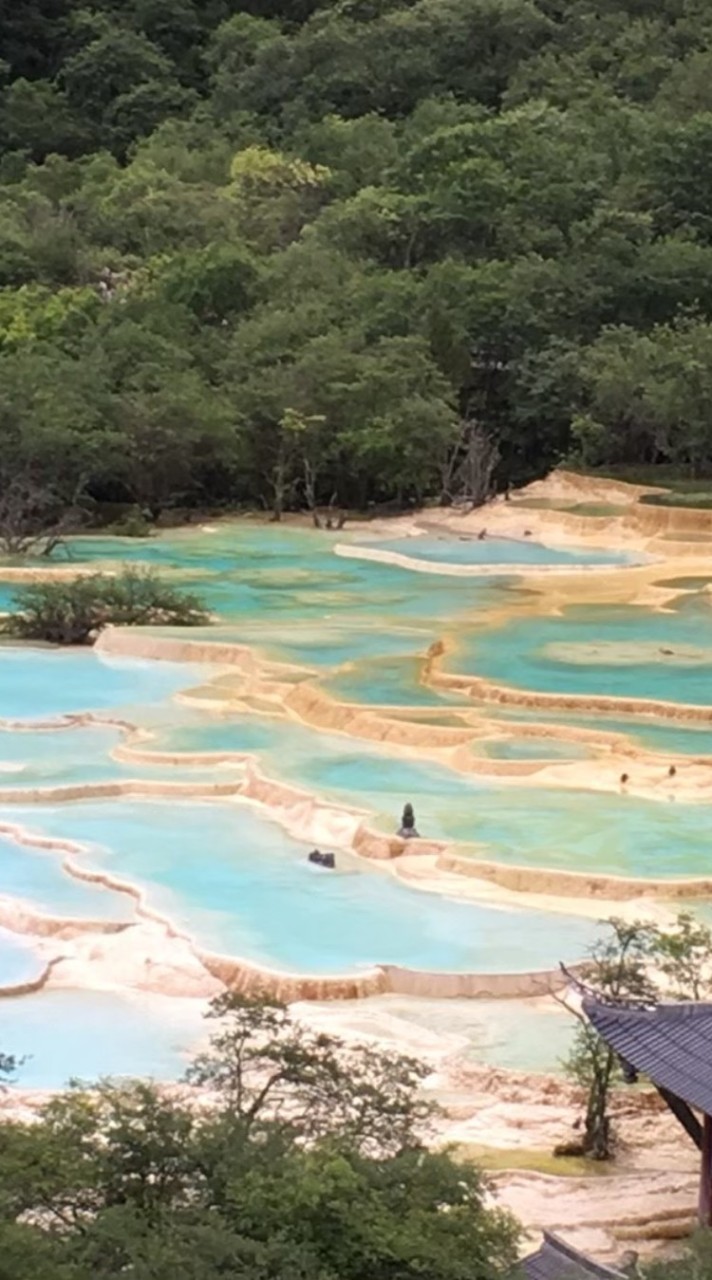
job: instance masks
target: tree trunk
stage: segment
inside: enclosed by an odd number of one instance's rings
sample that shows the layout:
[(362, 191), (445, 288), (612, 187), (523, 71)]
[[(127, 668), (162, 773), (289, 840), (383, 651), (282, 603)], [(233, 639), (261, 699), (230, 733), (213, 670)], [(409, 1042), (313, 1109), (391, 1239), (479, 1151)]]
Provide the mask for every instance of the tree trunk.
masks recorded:
[(609, 1050), (596, 1072), (588, 1098), (584, 1129), (584, 1152), (591, 1159), (602, 1161), (612, 1159), (612, 1140), (610, 1119), (608, 1115), (608, 1105), (611, 1079), (614, 1062), (613, 1055)]
[(482, 505), (492, 494), (492, 476), (500, 458), (498, 445), (489, 437), (480, 423), (466, 420), (461, 423), (460, 438), (443, 466), (441, 501), (445, 504), (458, 500), (467, 500), (474, 506)]
[(283, 514), (287, 489), (287, 470), (285, 449), (283, 440), (279, 447), (276, 463), (272, 471), (271, 482), (273, 491), (272, 514), (271, 518), (273, 522), (280, 522)]

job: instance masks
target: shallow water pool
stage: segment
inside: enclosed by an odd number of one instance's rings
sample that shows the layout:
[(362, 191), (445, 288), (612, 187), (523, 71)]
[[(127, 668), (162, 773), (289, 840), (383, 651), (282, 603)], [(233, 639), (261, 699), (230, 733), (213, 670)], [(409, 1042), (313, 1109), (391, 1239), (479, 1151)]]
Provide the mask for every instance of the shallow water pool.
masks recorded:
[(589, 565), (593, 564), (624, 565), (636, 562), (639, 558), (628, 552), (554, 547), (528, 539), (517, 539), (491, 536), (486, 538), (426, 537), (403, 538), (372, 544), (380, 550), (391, 551), (418, 560), (436, 563), (471, 565)]
[(696, 756), (712, 755), (712, 710), (710, 718), (711, 727), (666, 721), (647, 716), (633, 716), (627, 717), (602, 715), (578, 716), (561, 713), (528, 712), (526, 708), (518, 709), (495, 708), (488, 705), (484, 709), (484, 713), (488, 718), (504, 722), (521, 722), (559, 724), (593, 730), (600, 733), (625, 734), (633, 741), (655, 752)]
[[(477, 845), (483, 858), (528, 865), (646, 877), (700, 875), (709, 873), (708, 807), (667, 800), (646, 801), (627, 795), (516, 785), (506, 786), (472, 775), (463, 775), (436, 763), (390, 756), (385, 748), (271, 719), (256, 720), (245, 717), (239, 732), (250, 733), (264, 771), (327, 798), (366, 810), (380, 830), (396, 832), (404, 803), (414, 803), (418, 828), (422, 836)], [(181, 741), (186, 749), (209, 749), (214, 729), (206, 725), (196, 738), (194, 731), (168, 735), (161, 745)], [(575, 758), (580, 745), (546, 738), (533, 740), (546, 758)], [(227, 726), (217, 726), (221, 742), (226, 742)], [(513, 741), (525, 747), (533, 741), (524, 737)], [(667, 777), (667, 764), (661, 766), (661, 784)], [(508, 758), (537, 759), (541, 756), (512, 755)], [(482, 743), (488, 753), (496, 743)]]
[[(483, 790), (469, 816), (453, 814), (451, 825), (453, 836), (478, 844), (477, 856), (507, 863), (585, 872), (660, 879), (679, 877), (708, 876), (712, 870), (709, 836), (709, 808), (704, 805), (684, 804), (668, 800), (650, 801), (627, 795), (515, 787)], [(667, 771), (661, 769), (661, 783)]]
[(712, 613), (708, 605), (694, 605), (661, 615), (641, 608), (570, 608), (562, 616), (521, 618), (502, 626), (458, 635), (458, 649), (448, 655), (448, 669), (528, 690), (556, 693), (658, 699), (697, 704), (710, 704), (712, 687)]
[(212, 782), (234, 776), (237, 781), (241, 773), (239, 765), (221, 766), (218, 774), (215, 766), (199, 768), (168, 764), (146, 764), (112, 758), (112, 751), (123, 741), (119, 727), (108, 725), (90, 725), (79, 728), (48, 730), (0, 730), (0, 802), (5, 791), (102, 783), (109, 781), (131, 781), (135, 779), (164, 780), (171, 782)]
[[(44, 966), (43, 962), (25, 937), (0, 927), (0, 986), (10, 986), (26, 982), (39, 976)], [(3, 1051), (8, 1053), (7, 1044), (3, 1044)]]
[(430, 688), (422, 683), (420, 677), (423, 665), (423, 655), (408, 656), (380, 657), (371, 661), (351, 662), (323, 681), (323, 687), (337, 700), (368, 705), (434, 707), (466, 701), (460, 696)]
[[(125, 894), (112, 893), (68, 875), (62, 868), (63, 855), (60, 851), (44, 850), (28, 845), (20, 845), (7, 835), (0, 835), (0, 893), (17, 898), (30, 904), (32, 908), (47, 915), (97, 920), (127, 920), (133, 917), (134, 907), (133, 900)], [(2, 821), (34, 829), (36, 812), (33, 806), (31, 811), (14, 809), (1, 811)]]
[(560, 953), (575, 959), (591, 940), (595, 927), (588, 921), (536, 912), (500, 911), (415, 891), (376, 869), (363, 869), (345, 855), (339, 855), (339, 870), (330, 873), (311, 866), (305, 858), (309, 847), (287, 837), (281, 829), (244, 805), (120, 801), (100, 804), (81, 803), (54, 809), (38, 806), (34, 826), (91, 845), (88, 861), (145, 888), (150, 904), (166, 914), (205, 948), (302, 973), (346, 973), (384, 961), (421, 969), (513, 971), (546, 967), (557, 962)]
[(149, 1076), (162, 1080), (175, 1079), (184, 1072), (193, 1048), (205, 1036), (204, 1002), (148, 995), (132, 996), (103, 991), (47, 990), (3, 1003), (2, 1051), (28, 1059), (17, 1068), (16, 1081), (20, 1088), (58, 1089), (74, 1077), (90, 1082), (104, 1076)]
[(65, 650), (45, 648), (0, 646), (0, 717), (12, 719), (44, 719), (87, 710), (121, 710), (137, 704), (150, 706), (195, 683), (200, 679), (199, 670), (184, 664), (145, 661), (100, 655), (90, 648)]
[(574, 760), (588, 758), (591, 753), (586, 744), (543, 736), (522, 736), (503, 739), (493, 739), (482, 744), (487, 755), (492, 758), (510, 760)]

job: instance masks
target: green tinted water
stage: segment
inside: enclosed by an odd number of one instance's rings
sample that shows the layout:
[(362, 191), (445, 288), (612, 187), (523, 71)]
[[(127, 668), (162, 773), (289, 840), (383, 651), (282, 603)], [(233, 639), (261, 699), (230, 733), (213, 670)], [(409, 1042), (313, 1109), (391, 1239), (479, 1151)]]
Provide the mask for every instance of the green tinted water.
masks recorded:
[[(80, 539), (72, 554), (99, 564), (119, 559), (150, 562), (199, 592), (220, 615), (222, 625), (206, 633), (210, 640), (232, 639), (260, 647), (267, 656), (314, 668), (335, 697), (370, 705), (443, 709), (438, 720), (450, 722), (459, 699), (443, 697), (419, 684), (422, 658), (432, 641), (446, 635), (458, 643), (448, 665), (524, 688), (709, 702), (712, 647), (708, 598), (695, 595), (671, 614), (603, 607), (567, 611), (563, 618), (520, 618), (494, 630), (483, 625), (487, 610), (524, 589), (512, 578), (458, 580), (334, 556), (331, 536), (242, 523), (211, 533), (174, 534), (155, 540)], [(592, 938), (591, 925), (562, 916), (487, 909), (417, 893), (340, 854), (337, 873), (317, 872), (305, 861), (306, 848), (245, 806), (124, 801), (20, 809), (6, 804), (4, 818), (90, 842), (88, 859), (142, 884), (150, 900), (207, 947), (306, 972), (346, 972), (382, 959), (422, 968), (509, 970), (546, 966), (577, 957)], [(333, 734), (322, 734), (278, 718), (203, 715), (172, 703), (174, 693), (208, 679), (212, 672), (178, 665), (102, 659), (88, 651), (74, 654), (12, 648), (0, 650), (0, 716), (36, 719), (96, 708), (156, 726), (159, 750), (255, 752), (267, 773), (370, 812), (385, 830), (396, 830), (404, 802), (413, 802), (421, 834), (463, 843), (471, 855), (530, 865), (647, 876), (709, 874), (706, 807), (637, 801), (631, 797), (492, 785)], [(39, 785), (132, 776), (204, 779), (227, 776), (221, 769), (122, 764), (109, 759), (117, 731), (94, 727), (65, 733), (0, 734), (0, 788)], [(88, 918), (131, 918), (129, 899), (73, 880), (62, 871), (60, 857), (0, 841), (0, 892), (25, 898), (42, 910)], [(79, 1043), (114, 1018), (116, 1034), (107, 1035), (107, 1056), (119, 1071), (123, 1062), (174, 1071), (178, 1052), (150, 1018), (119, 1044), (129, 1016), (107, 998), (96, 1003), (83, 992), (63, 1014)], [(634, 731), (639, 741), (663, 751), (712, 754), (712, 733), (652, 721), (550, 716), (532, 718)], [(508, 740), (482, 744), (488, 753), (507, 759), (581, 758), (587, 748), (514, 733)], [(432, 561), (468, 563), (482, 556), (509, 569), (498, 544), (408, 539), (408, 550)], [(540, 1025), (535, 1014), (529, 1030), (516, 1018), (492, 1038), (492, 1060), (521, 1060)], [(15, 1029), (46, 1055), (47, 1019), (62, 1016), (59, 1005), (22, 1003)], [(544, 550), (528, 542), (530, 563), (543, 563)], [(557, 562), (592, 562), (573, 551)], [(21, 960), (8, 942), (6, 968)], [(485, 714), (507, 719), (507, 713), (488, 707)]]
[(672, 613), (658, 614), (639, 608), (571, 608), (561, 616), (516, 619), (501, 627), (459, 634), (457, 651), (448, 654), (448, 667), (459, 672), (476, 674), (497, 683), (550, 693), (646, 698), (708, 704), (712, 685), (712, 615), (709, 604), (695, 597)]
[(555, 962), (557, 950), (575, 959), (592, 939), (595, 927), (589, 921), (534, 912), (505, 912), (422, 893), (340, 855), (336, 872), (325, 872), (307, 862), (308, 847), (288, 837), (278, 827), (244, 805), (118, 801), (33, 809), (34, 827), (88, 845), (85, 860), (143, 887), (150, 903), (207, 948), (300, 973), (345, 973), (383, 961), (424, 969), (517, 971), (523, 968), (543, 968)]

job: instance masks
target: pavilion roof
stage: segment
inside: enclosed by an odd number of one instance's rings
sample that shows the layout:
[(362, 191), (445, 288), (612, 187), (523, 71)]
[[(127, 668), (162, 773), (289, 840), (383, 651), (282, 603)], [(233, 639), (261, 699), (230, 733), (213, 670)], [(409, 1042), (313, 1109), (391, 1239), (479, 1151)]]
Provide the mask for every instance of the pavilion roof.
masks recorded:
[(712, 1003), (663, 1003), (653, 1007), (638, 1007), (607, 1003), (590, 995), (583, 1000), (583, 1009), (593, 1026), (610, 1047), (638, 1071), (648, 1076), (656, 1085), (706, 1113), (712, 1116)]
[(526, 1280), (625, 1280), (623, 1273), (596, 1263), (552, 1233), (544, 1232), (544, 1238), (540, 1250), (521, 1261), (521, 1271)]

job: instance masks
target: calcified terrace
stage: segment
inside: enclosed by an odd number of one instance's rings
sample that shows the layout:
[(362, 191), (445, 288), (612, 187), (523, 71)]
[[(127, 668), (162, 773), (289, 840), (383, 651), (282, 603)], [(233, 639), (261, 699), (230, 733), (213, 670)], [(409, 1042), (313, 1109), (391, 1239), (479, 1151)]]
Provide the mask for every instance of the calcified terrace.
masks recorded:
[[(7, 995), (58, 983), (90, 987), (98, 982), (172, 995), (208, 996), (221, 986), (271, 991), (286, 999), (341, 999), (383, 993), (501, 998), (537, 995), (555, 985), (560, 948), (554, 935), (549, 963), (498, 968), (496, 954), (474, 968), (393, 963), (378, 954), (349, 971), (309, 973), (209, 944), (150, 890), (117, 867), (97, 865), (91, 842), (57, 833), (58, 815), (84, 803), (172, 802), (176, 824), (190, 802), (262, 814), (301, 845), (335, 848), (353, 866), (420, 894), (521, 919), (524, 932), (539, 915), (585, 923), (620, 911), (666, 918), (675, 901), (712, 898), (712, 878), (691, 860), (616, 867), (582, 863), (578, 843), (551, 831), (551, 853), (535, 848), (528, 859), (500, 855), (496, 827), (522, 802), (526, 819), (541, 808), (600, 794), (614, 831), (626, 806), (647, 805), (646, 814), (663, 813), (672, 842), (678, 820), (694, 831), (698, 809), (712, 800), (712, 711), (696, 694), (712, 656), (706, 642), (710, 597), (705, 543), (712, 521), (703, 513), (640, 505), (641, 490), (560, 473), (516, 499), (467, 516), (430, 512), (428, 519), (367, 526), (366, 535), (318, 543), (318, 567), (300, 566), (299, 551), (321, 537), (298, 530), (278, 535), (299, 545), (290, 562), (265, 568), (248, 555), (229, 560), (220, 550), (215, 627), (197, 636), (108, 629), (95, 647), (102, 661), (139, 659), (187, 665), (172, 697), (178, 726), (181, 707), (213, 725), (268, 724), (275, 750), (175, 747), (159, 725), (80, 706), (44, 721), (6, 719), (1, 727), (22, 754), (22, 734), (46, 731), (57, 740), (57, 754), (71, 759), (73, 737), (91, 728), (116, 731), (103, 774), (48, 781), (17, 773), (0, 783), (0, 809), (22, 809), (21, 821), (5, 820), (0, 833), (10, 843), (48, 854), (73, 878), (126, 902), (123, 919), (93, 918), (39, 909), (31, 892), (0, 896), (0, 927), (37, 941), (37, 972), (24, 983), (5, 985)], [(352, 766), (348, 744), (362, 744), (360, 767), (377, 777), (383, 760), (445, 777), (440, 805), (442, 829), (407, 842), (392, 834), (403, 799), (423, 808), (417, 793), (389, 795), (392, 829), (366, 785), (335, 784), (322, 757), (314, 779), (280, 768), (279, 742), (296, 733), (297, 766), (302, 743), (344, 742), (345, 770)], [(164, 571), (212, 589), (213, 579), (195, 549), (209, 547), (227, 528), (215, 526), (125, 548), (136, 559), (150, 558)], [(2, 578), (75, 574), (102, 565), (110, 573), (122, 547), (80, 541), (78, 565), (2, 570)], [(272, 629), (260, 625), (260, 597), (247, 619), (223, 606), (229, 585), (271, 593)], [(391, 662), (399, 685), (396, 702), (380, 696), (379, 682)], [(345, 563), (377, 575), (364, 586), (340, 575)], [(258, 525), (236, 526), (249, 547), (264, 534)], [(294, 625), (287, 595), (297, 582), (299, 624)], [(575, 513), (584, 500), (609, 510), (600, 515)], [(464, 562), (476, 541), (492, 559)], [(507, 659), (507, 636), (525, 637)], [(527, 656), (527, 628), (534, 628), (536, 644)], [(576, 627), (589, 628), (593, 641), (584, 644)], [(344, 610), (337, 632), (329, 609)], [(497, 560), (501, 538), (508, 540), (506, 559)], [(380, 610), (382, 633), (374, 643), (374, 624)], [(449, 803), (458, 818), (446, 831)], [(526, 687), (529, 670), (543, 687)]]

